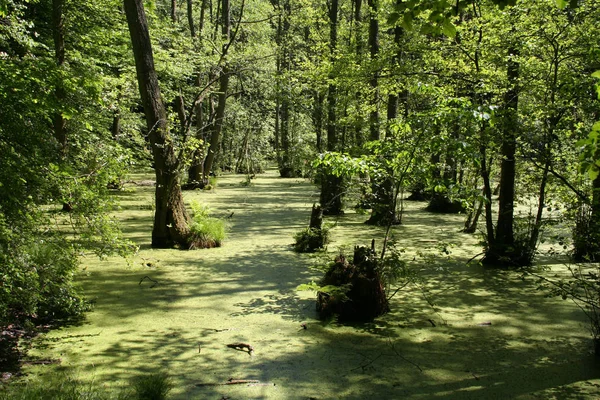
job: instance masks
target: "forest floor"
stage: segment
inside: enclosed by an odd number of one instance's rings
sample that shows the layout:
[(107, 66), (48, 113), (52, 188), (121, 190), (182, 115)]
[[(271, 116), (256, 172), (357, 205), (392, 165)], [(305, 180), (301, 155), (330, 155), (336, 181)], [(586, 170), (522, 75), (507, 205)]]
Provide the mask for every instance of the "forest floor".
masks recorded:
[[(83, 324), (53, 331), (36, 339), (31, 354), (46, 359), (60, 359), (60, 365), (39, 365), (27, 367), (31, 376), (53, 373), (58, 368), (66, 368), (85, 381), (93, 381), (112, 388), (124, 387), (131, 377), (147, 372), (168, 371), (175, 385), (171, 396), (176, 399), (583, 399), (600, 398), (600, 360), (594, 357), (586, 317), (572, 302), (546, 297), (533, 280), (522, 280), (518, 273), (484, 269), (468, 259), (481, 251), (477, 237), (460, 233), (464, 216), (430, 214), (423, 211), (424, 203), (407, 202), (404, 223), (391, 232), (408, 263), (418, 269), (423, 283), (404, 288), (391, 300), (391, 312), (372, 323), (343, 326), (319, 321), (315, 309), (315, 293), (296, 291), (297, 286), (319, 278), (310, 266), (322, 259), (313, 255), (297, 254), (292, 251), (293, 234), (308, 225), (311, 206), (318, 198), (315, 186), (303, 179), (281, 179), (273, 171), (257, 176), (250, 186), (243, 186), (244, 175), (220, 176), (215, 190), (186, 192), (185, 197), (208, 205), (215, 216), (231, 216), (229, 237), (221, 248), (191, 251), (150, 249), (153, 188), (129, 186), (118, 195), (122, 206), (117, 215), (127, 236), (141, 247), (132, 260), (84, 258), (78, 281), (95, 305)], [(379, 248), (384, 230), (362, 224), (367, 217), (350, 212), (337, 220), (328, 249), (329, 260), (343, 248), (350, 254), (354, 245), (367, 245), (376, 237)], [(253, 353), (226, 346), (238, 342), (252, 345)], [(223, 385), (230, 379), (260, 381), (256, 384)], [(564, 266), (557, 261), (546, 274), (562, 273)], [(149, 175), (135, 175), (131, 180), (149, 179)]]

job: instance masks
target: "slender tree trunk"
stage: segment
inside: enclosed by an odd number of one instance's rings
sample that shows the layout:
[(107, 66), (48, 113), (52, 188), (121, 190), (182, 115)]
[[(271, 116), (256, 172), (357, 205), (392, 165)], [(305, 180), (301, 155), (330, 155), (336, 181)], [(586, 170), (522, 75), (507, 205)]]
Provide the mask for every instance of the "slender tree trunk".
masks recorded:
[(369, 30), (369, 45), (371, 61), (372, 66), (375, 66), (371, 77), (370, 84), (372, 93), (372, 97), (370, 100), (370, 104), (373, 108), (370, 113), (369, 120), (370, 132), (369, 139), (372, 141), (380, 139), (379, 116), (379, 92), (378, 77), (379, 73), (377, 65), (377, 58), (379, 51), (379, 33), (378, 10), (378, 0), (368, 0), (368, 4), (370, 9)]
[[(203, 149), (197, 149), (192, 156), (192, 162), (188, 170), (188, 184), (195, 184), (201, 182), (203, 178), (203, 174), (202, 171), (205, 157)], [(199, 102), (196, 106), (195, 115), (196, 115), (195, 128), (195, 135), (196, 139), (200, 140), (204, 140), (204, 132), (203, 119), (204, 121), (203, 103)]]
[[(355, 47), (356, 62), (359, 67), (363, 64), (364, 40), (362, 28), (363, 20), (363, 11), (362, 13), (363, 0), (353, 0), (354, 8), (354, 25)], [(365, 143), (365, 138), (363, 134), (364, 122), (364, 118), (361, 111), (355, 117), (356, 119), (354, 129), (354, 139), (356, 146), (361, 146)], [(361, 104), (363, 101), (363, 92), (359, 90), (354, 93), (354, 97), (356, 104)]]
[[(203, 173), (204, 173), (203, 180), (205, 184), (208, 183), (209, 176), (214, 164), (215, 156), (218, 150), (219, 141), (222, 133), (225, 114), (227, 95), (229, 84), (230, 71), (226, 61), (221, 70), (219, 80), (219, 87), (218, 102), (213, 130), (211, 134), (210, 145), (208, 149), (208, 153), (204, 164)], [(222, 19), (221, 24), (221, 33), (224, 40), (228, 42), (230, 38), (230, 4), (229, 0), (222, 0), (221, 15)], [(223, 48), (223, 53), (227, 53), (228, 45), (224, 43)]]
[(135, 61), (138, 83), (147, 123), (149, 141), (151, 146), (155, 165), (156, 181), (154, 225), (152, 235), (152, 247), (164, 248), (176, 246), (187, 248), (189, 234), (188, 217), (184, 204), (179, 181), (178, 163), (170, 136), (165, 107), (161, 99), (159, 84), (154, 65), (153, 56), (147, 22), (142, 0), (124, 0), (124, 6), (130, 33)]
[(322, 134), (323, 136), (323, 113), (324, 95), (316, 89), (313, 96), (314, 101), (313, 116), (313, 122), (316, 134), (316, 147), (318, 153), (322, 153), (324, 148)]
[[(341, 177), (326, 173), (322, 179), (320, 201), (324, 215), (338, 215), (343, 214), (342, 196), (343, 194), (343, 181)], [(337, 102), (337, 86), (335, 82), (335, 77), (332, 72), (330, 75), (330, 84), (328, 85), (327, 102), (327, 151), (339, 151), (336, 110)], [(339, 2), (336, 0), (331, 0), (329, 10), (330, 32), (330, 49), (332, 63), (335, 59), (335, 54), (337, 47)]]
[(279, 162), (279, 171), (281, 177), (295, 177), (299, 175), (296, 167), (294, 163), (292, 136), (292, 132), (290, 126), (292, 111), (291, 90), (289, 85), (286, 81), (284, 74), (289, 73), (291, 68), (293, 55), (290, 37), (291, 23), (290, 25), (291, 9), (291, 5), (289, 0), (282, 0), (282, 14), (279, 22), (278, 31), (279, 38), (278, 43), (280, 48), (279, 69), (280, 82), (278, 95), (280, 108), (279, 118), (279, 130), (280, 148), (278, 160)]
[(481, 174), (484, 184), (484, 204), (485, 212), (486, 232), (488, 247), (491, 247), (495, 245), (495, 235), (492, 217), (492, 192), (490, 180), (490, 171), (487, 162), (487, 139), (486, 135), (487, 123), (483, 120), (481, 128), (481, 133), (480, 138), (481, 142), (480, 146), (481, 164)]
[(208, 0), (202, 0), (201, 4), (200, 17), (199, 25), (198, 30), (198, 36), (202, 38), (202, 33), (204, 28), (205, 22), (205, 15), (208, 4), (207, 5)]
[(494, 243), (488, 247), (483, 262), (488, 265), (497, 265), (512, 266), (520, 257), (515, 252), (515, 245), (513, 225), (514, 219), (514, 206), (515, 192), (516, 162), (515, 157), (517, 141), (517, 115), (519, 94), (518, 93), (519, 63), (516, 59), (519, 54), (518, 48), (511, 46), (508, 52), (508, 58), (507, 79), (509, 83), (509, 87), (504, 96), (504, 108), (502, 112), (502, 140), (501, 151), (502, 157), (501, 168), (499, 202), (498, 218), (496, 226), (496, 233)]
[[(62, 71), (65, 61), (65, 43), (64, 20), (64, 0), (52, 0), (52, 19), (55, 57), (58, 68)], [(67, 146), (66, 120), (61, 111), (56, 111), (53, 118), (54, 135), (60, 146), (62, 155), (66, 155)], [(62, 82), (60, 80), (55, 89), (55, 96), (59, 105), (65, 100), (66, 94)]]
[(190, 32), (191, 37), (193, 38), (196, 36), (194, 19), (193, 16), (193, 0), (187, 0), (187, 15)]
[(591, 242), (588, 248), (587, 258), (592, 262), (600, 262), (600, 175), (594, 179), (592, 186), (593, 191), (590, 221), (590, 227), (589, 225)]
[(217, 107), (215, 119), (210, 139), (210, 143), (203, 169), (203, 180), (205, 184), (208, 183), (209, 176), (213, 167), (216, 154), (218, 151), (219, 141), (221, 136), (225, 114), (227, 93), (229, 84), (229, 73), (227, 68), (225, 65), (221, 72)]
[(173, 23), (177, 22), (177, 0), (171, 0), (171, 18)]

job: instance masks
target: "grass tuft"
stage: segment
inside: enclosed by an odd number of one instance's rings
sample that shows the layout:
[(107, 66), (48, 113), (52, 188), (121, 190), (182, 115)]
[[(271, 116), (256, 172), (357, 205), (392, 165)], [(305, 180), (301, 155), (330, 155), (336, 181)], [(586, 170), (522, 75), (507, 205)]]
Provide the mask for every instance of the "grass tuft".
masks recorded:
[(190, 249), (211, 248), (220, 247), (227, 234), (227, 226), (225, 221), (217, 218), (211, 217), (208, 208), (194, 201), (191, 206), (193, 211), (193, 218), (190, 227), (191, 232), (190, 243)]
[(165, 400), (172, 387), (172, 383), (167, 373), (165, 372), (157, 372), (159, 373), (154, 373), (137, 377), (133, 381), (133, 388), (135, 392), (135, 399), (140, 400)]

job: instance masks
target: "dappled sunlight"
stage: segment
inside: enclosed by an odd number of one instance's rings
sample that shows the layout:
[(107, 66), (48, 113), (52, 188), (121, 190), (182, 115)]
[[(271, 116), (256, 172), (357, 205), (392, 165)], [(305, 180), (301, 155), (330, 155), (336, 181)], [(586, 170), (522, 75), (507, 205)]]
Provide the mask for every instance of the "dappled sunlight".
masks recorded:
[[(164, 368), (175, 381), (174, 398), (304, 399), (308, 398), (383, 399), (597, 398), (600, 370), (592, 354), (586, 319), (574, 303), (545, 297), (532, 282), (513, 272), (488, 270), (468, 260), (479, 252), (478, 238), (460, 233), (463, 216), (429, 215), (423, 211), (423, 203), (407, 203), (404, 224), (392, 229), (392, 238), (409, 266), (419, 272), (420, 282), (400, 290), (391, 300), (391, 312), (370, 323), (341, 326), (334, 321), (318, 321), (313, 292), (297, 292), (298, 285), (320, 278), (310, 267), (320, 258), (292, 252), (293, 233), (307, 226), (316, 189), (308, 181), (278, 178), (272, 173), (258, 176), (250, 187), (241, 186), (242, 175), (223, 176), (214, 190), (187, 192), (185, 198), (207, 204), (215, 216), (228, 218), (231, 232), (221, 248), (191, 251), (149, 249), (152, 213), (148, 206), (152, 187), (132, 188), (143, 195), (137, 201), (128, 193), (121, 196), (127, 202), (117, 214), (127, 236), (143, 247), (131, 260), (111, 258), (101, 261), (86, 257), (78, 280), (95, 307), (83, 324), (54, 331), (36, 341), (32, 354), (62, 360), (61, 367), (74, 370), (84, 379), (99, 381), (116, 388), (125, 385), (130, 377)], [(331, 259), (342, 248), (369, 244), (372, 237), (380, 251), (385, 229), (363, 225), (366, 216), (349, 212), (341, 218), (326, 218), (326, 222), (335, 223), (327, 259)], [(260, 379), (261, 385), (210, 385), (231, 379)], [(232, 343), (248, 343), (254, 348), (252, 353), (226, 346)], [(31, 371), (47, 371), (56, 366), (31, 366)]]

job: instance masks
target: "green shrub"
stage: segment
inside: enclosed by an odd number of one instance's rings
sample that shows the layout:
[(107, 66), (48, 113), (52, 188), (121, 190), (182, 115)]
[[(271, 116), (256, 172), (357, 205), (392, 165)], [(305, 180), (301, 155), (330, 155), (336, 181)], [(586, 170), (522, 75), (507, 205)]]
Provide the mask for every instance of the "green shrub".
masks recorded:
[(329, 229), (325, 228), (320, 229), (312, 228), (307, 228), (299, 232), (294, 235), (295, 240), (294, 249), (296, 252), (303, 253), (311, 253), (323, 248), (328, 243), (329, 239)]
[(73, 284), (73, 279), (78, 266), (77, 256), (74, 247), (66, 246), (61, 236), (35, 236), (31, 234), (15, 235), (0, 219), (0, 276), (2, 283), (0, 287), (0, 327), (12, 324), (26, 324), (32, 322), (48, 322), (79, 317), (88, 308), (82, 296)]
[(217, 218), (211, 217), (208, 208), (195, 202), (191, 205), (193, 213), (192, 223), (190, 225), (191, 234), (190, 241), (190, 249), (199, 248), (207, 248), (220, 247), (227, 234), (227, 225), (224, 220)]

